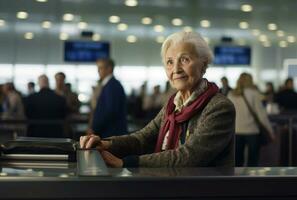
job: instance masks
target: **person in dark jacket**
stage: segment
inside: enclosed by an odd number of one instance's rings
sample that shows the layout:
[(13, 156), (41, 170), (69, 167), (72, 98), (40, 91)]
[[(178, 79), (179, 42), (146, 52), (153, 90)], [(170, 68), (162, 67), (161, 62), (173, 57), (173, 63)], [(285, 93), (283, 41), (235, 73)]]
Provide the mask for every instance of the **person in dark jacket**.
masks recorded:
[(294, 83), (292, 78), (287, 78), (285, 82), (284, 88), (276, 94), (276, 99), (275, 99), (278, 104), (279, 105), (282, 112), (290, 113), (291, 112), (296, 112), (297, 110), (297, 94), (294, 90)]
[(98, 67), (98, 71), (101, 81), (101, 86), (102, 88), (101, 93), (98, 98), (95, 110), (93, 116), (91, 128), (91, 133), (94, 132), (98, 133), (102, 137), (108, 137), (113, 136), (117, 133), (125, 134), (127, 133), (126, 104), (126, 96), (123, 88), (121, 84), (113, 75), (113, 70), (115, 65), (112, 59), (99, 59), (96, 63)]
[(31, 137), (41, 137), (60, 138), (65, 137), (64, 132), (64, 127), (63, 120), (65, 119), (67, 110), (66, 101), (64, 97), (57, 95), (54, 91), (49, 88), (49, 81), (47, 75), (41, 75), (38, 79), (38, 83), (41, 90), (37, 93), (32, 94), (27, 97), (25, 101), (26, 114), (29, 120), (57, 120), (56, 123), (50, 124), (47, 122), (43, 124), (37, 123), (39, 124), (29, 124), (28, 128), (27, 135)]

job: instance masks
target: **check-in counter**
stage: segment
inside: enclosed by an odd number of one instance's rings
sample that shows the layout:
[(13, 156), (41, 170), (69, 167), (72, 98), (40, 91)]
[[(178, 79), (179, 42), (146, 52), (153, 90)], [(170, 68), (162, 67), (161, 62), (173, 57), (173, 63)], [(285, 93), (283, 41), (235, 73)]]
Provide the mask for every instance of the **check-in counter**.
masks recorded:
[(113, 169), (109, 168), (107, 174), (100, 175), (96, 174), (97, 169), (94, 169), (95, 174), (89, 173), (84, 173), (76, 162), (30, 161), (1, 161), (0, 186), (0, 199), (172, 199), (252, 199), (256, 198), (271, 199), (297, 199), (297, 168), (293, 167), (261, 168), (162, 168)]

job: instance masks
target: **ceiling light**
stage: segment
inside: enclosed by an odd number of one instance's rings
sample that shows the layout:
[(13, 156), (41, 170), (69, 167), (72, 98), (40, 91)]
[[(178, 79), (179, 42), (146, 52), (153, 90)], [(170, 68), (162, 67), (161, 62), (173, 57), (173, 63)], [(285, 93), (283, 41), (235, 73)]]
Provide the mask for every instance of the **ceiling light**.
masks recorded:
[(277, 25), (274, 23), (270, 23), (267, 25), (268, 29), (274, 31), (272, 30), (277, 30)]
[(120, 22), (120, 17), (118, 16), (110, 16), (109, 18), (109, 22), (112, 23), (116, 23)]
[(288, 46), (287, 42), (285, 41), (280, 41), (279, 44), (280, 47), (284, 48)]
[(249, 25), (247, 22), (244, 21), (239, 23), (239, 27), (242, 29), (248, 29)]
[(118, 30), (123, 31), (127, 30), (128, 29), (128, 25), (124, 23), (121, 23), (117, 25)]
[(36, 0), (37, 2), (41, 2), (42, 3), (47, 2), (47, 0)]
[(263, 34), (259, 36), (259, 41), (264, 42), (268, 41), (268, 37), (265, 35)]
[(60, 33), (59, 38), (61, 40), (67, 40), (69, 37), (67, 33)]
[(0, 19), (0, 27), (5, 25), (6, 24), (5, 20)]
[(246, 45), (246, 41), (244, 39), (240, 39), (238, 42), (238, 44), (242, 46)]
[(49, 21), (43, 21), (42, 23), (42, 27), (46, 29), (49, 29), (51, 26), (51, 22)]
[(79, 29), (86, 29), (88, 25), (86, 22), (79, 22), (78, 25), (77, 25)]
[(182, 29), (186, 32), (192, 32), (193, 30), (193, 28), (189, 26), (186, 26)]
[(138, 1), (136, 0), (126, 0), (125, 3), (126, 6), (133, 7), (138, 5)]
[(157, 36), (156, 38), (156, 42), (161, 43), (163, 43), (165, 41), (165, 37), (163, 36)]
[(250, 12), (254, 9), (253, 8), (252, 6), (248, 4), (245, 4), (241, 6), (241, 10), (244, 12)]
[(63, 15), (63, 20), (66, 21), (72, 21), (74, 19), (74, 15), (70, 13), (67, 13)]
[(135, 43), (137, 41), (137, 37), (133, 35), (129, 35), (126, 40), (127, 40), (127, 42), (131, 43)]
[(200, 21), (201, 28), (202, 27), (206, 28), (210, 27), (211, 24), (210, 21), (206, 20), (204, 20)]
[(92, 40), (95, 41), (99, 41), (101, 39), (101, 35), (99, 34), (95, 34), (92, 36)]
[(183, 23), (182, 19), (178, 18), (174, 18), (172, 21), (172, 24), (175, 26), (181, 26)]
[(34, 34), (32, 32), (28, 32), (24, 34), (24, 38), (30, 40), (34, 38)]
[(281, 30), (277, 30), (279, 31), (276, 31), (277, 36), (279, 37), (283, 37), (285, 34), (285, 32)]
[(261, 44), (265, 47), (271, 47), (271, 43), (268, 41), (266, 41)]
[(157, 32), (163, 32), (164, 31), (164, 27), (161, 25), (155, 25), (154, 27), (154, 31)]
[(296, 40), (295, 36), (290, 35), (290, 36), (287, 37), (287, 41), (290, 43), (292, 43), (296, 42)]
[(21, 11), (17, 13), (17, 18), (21, 19), (25, 19), (28, 18), (28, 13), (23, 11)]
[(152, 23), (152, 19), (148, 17), (144, 17), (143, 19), (142, 17), (142, 24), (143, 24), (147, 25)]
[(253, 35), (256, 36), (260, 35), (261, 31), (260, 33), (260, 30), (256, 29), (253, 29), (252, 32)]

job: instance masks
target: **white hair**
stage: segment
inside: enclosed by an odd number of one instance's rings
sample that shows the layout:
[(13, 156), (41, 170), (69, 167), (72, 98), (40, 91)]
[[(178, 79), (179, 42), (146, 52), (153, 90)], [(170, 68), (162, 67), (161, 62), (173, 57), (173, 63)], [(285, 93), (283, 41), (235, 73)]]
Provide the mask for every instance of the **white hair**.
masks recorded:
[(179, 43), (188, 43), (193, 44), (196, 50), (196, 52), (199, 58), (203, 60), (206, 65), (206, 69), (208, 65), (212, 62), (213, 58), (213, 56), (212, 52), (207, 43), (199, 33), (193, 32), (188, 32), (182, 31), (169, 35), (163, 43), (162, 45), (161, 52), (162, 61), (164, 62), (165, 55), (167, 51), (170, 46), (175, 45)]

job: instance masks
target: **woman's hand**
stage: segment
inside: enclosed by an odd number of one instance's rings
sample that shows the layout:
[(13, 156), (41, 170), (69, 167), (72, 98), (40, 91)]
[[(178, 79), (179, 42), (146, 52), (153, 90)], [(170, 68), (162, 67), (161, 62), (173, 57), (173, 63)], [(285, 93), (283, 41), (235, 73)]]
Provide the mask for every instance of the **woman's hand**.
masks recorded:
[(111, 152), (105, 151), (101, 151), (102, 158), (103, 158), (105, 162), (108, 166), (116, 168), (120, 168), (123, 167), (123, 163), (122, 159), (119, 158), (110, 153)]
[(111, 146), (111, 141), (107, 141), (101, 140), (101, 139), (98, 135), (90, 134), (92, 135), (81, 136), (80, 139), (80, 148), (86, 149), (93, 148), (97, 148), (99, 151), (106, 150)]

